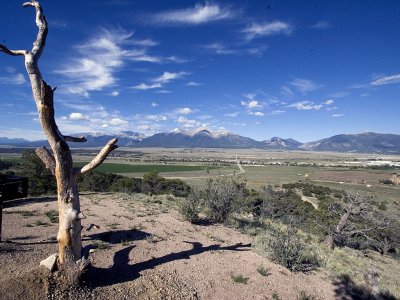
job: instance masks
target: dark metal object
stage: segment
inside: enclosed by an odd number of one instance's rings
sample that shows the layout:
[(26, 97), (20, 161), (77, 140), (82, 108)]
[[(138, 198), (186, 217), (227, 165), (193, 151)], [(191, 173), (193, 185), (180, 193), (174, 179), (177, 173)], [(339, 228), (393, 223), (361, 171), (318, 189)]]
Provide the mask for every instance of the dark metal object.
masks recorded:
[(3, 201), (21, 198), (26, 197), (28, 192), (28, 179), (25, 177), (12, 176), (0, 175), (0, 241), (1, 243), (2, 220)]

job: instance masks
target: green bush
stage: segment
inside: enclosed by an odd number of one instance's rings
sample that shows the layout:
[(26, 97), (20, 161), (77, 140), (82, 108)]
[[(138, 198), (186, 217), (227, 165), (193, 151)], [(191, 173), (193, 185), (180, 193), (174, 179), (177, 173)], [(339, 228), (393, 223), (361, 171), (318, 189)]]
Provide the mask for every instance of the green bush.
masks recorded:
[(13, 164), (11, 162), (5, 161), (0, 158), (0, 172), (3, 172), (9, 169)]
[(159, 175), (158, 171), (154, 171), (144, 174), (142, 182), (142, 192), (148, 194), (152, 195), (167, 194), (172, 194), (178, 197), (184, 197), (188, 195), (191, 189), (190, 186), (183, 181), (179, 179), (167, 179)]
[(79, 190), (83, 191), (104, 192), (109, 192), (111, 187), (118, 180), (123, 178), (122, 176), (114, 174), (105, 173), (97, 171), (91, 171), (78, 177), (78, 184)]
[(387, 209), (387, 205), (384, 203), (382, 202), (378, 205), (378, 209), (382, 211), (386, 211)]
[(195, 223), (199, 221), (199, 215), (201, 208), (202, 201), (198, 192), (196, 191), (191, 191), (189, 195), (185, 198), (181, 199), (178, 209), (180, 213), (185, 219), (186, 220), (192, 223)]
[(213, 222), (218, 222), (222, 223), (226, 221), (232, 212), (237, 209), (236, 205), (240, 199), (244, 196), (245, 192), (245, 183), (240, 183), (231, 178), (222, 177), (214, 180), (211, 179), (207, 181), (207, 186), (203, 194), (206, 213), (208, 219)]
[(173, 195), (177, 197), (186, 197), (190, 194), (191, 188), (188, 184), (183, 181), (179, 179), (166, 179), (164, 183), (164, 189), (163, 193), (168, 193)]
[(21, 163), (17, 171), (17, 174), (28, 178), (28, 191), (29, 195), (34, 196), (48, 194), (56, 194), (57, 190), (56, 180), (52, 173), (48, 170), (40, 159), (35, 153), (34, 151), (24, 151), (22, 154)]
[(271, 228), (268, 234), (266, 234), (262, 241), (263, 250), (270, 255), (271, 259), (290, 270), (296, 272), (307, 272), (316, 269), (319, 265), (317, 258), (311, 254), (309, 252), (305, 245), (300, 239), (297, 234), (297, 230), (294, 226), (288, 225), (285, 230), (282, 230)]
[(234, 282), (237, 283), (247, 284), (247, 283), (249, 279), (250, 278), (244, 277), (244, 276), (240, 274), (236, 275), (232, 274), (231, 277)]
[(164, 190), (165, 192), (165, 183), (166, 179), (158, 175), (160, 173), (156, 171), (153, 171), (148, 173), (144, 174), (142, 181), (142, 192), (148, 194), (152, 195), (156, 195), (161, 194)]
[(140, 178), (135, 178), (121, 177), (123, 178), (118, 178), (114, 181), (110, 187), (110, 191), (115, 192), (119, 192), (128, 194), (139, 193), (141, 192), (142, 179)]
[(386, 185), (393, 185), (394, 184), (392, 180), (388, 179), (383, 179), (385, 180), (379, 180), (380, 183)]

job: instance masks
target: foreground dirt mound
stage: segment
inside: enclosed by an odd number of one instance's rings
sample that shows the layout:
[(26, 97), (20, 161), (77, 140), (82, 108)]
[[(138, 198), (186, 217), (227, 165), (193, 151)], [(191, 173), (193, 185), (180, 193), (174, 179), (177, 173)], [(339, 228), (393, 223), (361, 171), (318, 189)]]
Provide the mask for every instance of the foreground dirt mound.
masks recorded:
[[(314, 299), (335, 299), (335, 287), (330, 279), (322, 271), (307, 275), (293, 273), (259, 255), (251, 248), (252, 238), (233, 229), (218, 225), (200, 226), (183, 221), (173, 208), (173, 199), (169, 197), (159, 197), (153, 198), (142, 195), (129, 196), (121, 194), (88, 194), (82, 197), (82, 209), (87, 218), (82, 221), (86, 229), (92, 223), (100, 226), (89, 231), (83, 230), (83, 245), (93, 244), (97, 247), (91, 255), (92, 266), (84, 277), (82, 287), (71, 290), (62, 284), (55, 284), (61, 279), (56, 273), (50, 276), (44, 269), (38, 266), (40, 261), (57, 251), (56, 235), (58, 227), (47, 216), (49, 211), (56, 209), (55, 199), (47, 198), (6, 204), (3, 222), (3, 237), (8, 243), (0, 243), (0, 291), (1, 299), (185, 299), (296, 299), (301, 295), (308, 295)], [(261, 267), (269, 272), (264, 277), (256, 270)]]
[(42, 300), (47, 298), (47, 294), (50, 272), (46, 269), (42, 267), (39, 267), (16, 277), (13, 277), (0, 281), (0, 298), (5, 300), (22, 299)]

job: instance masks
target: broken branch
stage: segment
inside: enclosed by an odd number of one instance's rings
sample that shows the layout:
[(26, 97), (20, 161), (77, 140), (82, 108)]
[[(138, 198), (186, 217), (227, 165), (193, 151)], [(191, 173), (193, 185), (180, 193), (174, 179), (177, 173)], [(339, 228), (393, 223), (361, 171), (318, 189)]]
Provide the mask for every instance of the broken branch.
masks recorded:
[(78, 174), (83, 174), (89, 171), (94, 169), (98, 166), (106, 159), (110, 152), (119, 147), (115, 144), (119, 141), (117, 140), (119, 139), (115, 138), (111, 140), (110, 140), (97, 155), (89, 164), (85, 165), (82, 169), (78, 171)]
[(65, 136), (64, 137), (65, 141), (70, 142), (85, 142), (88, 140), (83, 136), (79, 137)]
[(43, 51), (45, 45), (46, 39), (48, 32), (47, 20), (44, 16), (40, 3), (35, 0), (31, 0), (33, 1), (23, 3), (23, 7), (34, 7), (36, 11), (36, 24), (39, 30), (31, 52), (36, 60), (37, 61), (40, 57)]
[(8, 49), (5, 45), (1, 45), (0, 43), (0, 52), (4, 52), (6, 54), (13, 56), (22, 56), (26, 55), (28, 51), (24, 50), (12, 50)]
[(46, 147), (43, 146), (36, 149), (35, 152), (45, 165), (47, 169), (49, 169), (54, 176), (55, 174), (55, 170), (56, 164), (55, 160), (53, 156), (50, 152)]

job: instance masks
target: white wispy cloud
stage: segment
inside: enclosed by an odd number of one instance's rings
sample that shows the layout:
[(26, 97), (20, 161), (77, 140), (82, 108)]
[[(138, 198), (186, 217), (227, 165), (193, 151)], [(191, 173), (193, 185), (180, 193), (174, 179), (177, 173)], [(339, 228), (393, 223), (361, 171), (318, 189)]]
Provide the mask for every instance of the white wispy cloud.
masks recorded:
[(189, 74), (189, 73), (181, 71), (182, 72), (165, 72), (161, 75), (153, 80), (154, 82), (159, 83), (163, 83), (161, 84), (167, 83), (173, 80), (179, 79)]
[(285, 111), (281, 110), (274, 110), (276, 111), (272, 111), (271, 114), (273, 115), (277, 115), (285, 113)]
[(195, 25), (227, 19), (234, 17), (235, 13), (231, 9), (227, 7), (222, 7), (217, 4), (205, 3), (204, 5), (200, 4), (196, 4), (193, 8), (180, 9), (167, 11), (155, 14), (150, 17), (152, 23), (161, 25), (180, 24), (186, 24)]
[(193, 87), (198, 86), (202, 86), (202, 84), (197, 82), (191, 81), (187, 83), (186, 86), (195, 86)]
[(187, 107), (185, 107), (183, 108), (178, 109), (177, 108), (176, 113), (181, 114), (187, 115), (193, 113), (193, 110)]
[(154, 108), (158, 106), (159, 106), (159, 104), (153, 101), (151, 104), (152, 107)]
[(115, 73), (123, 66), (126, 61), (160, 62), (159, 58), (148, 55), (145, 48), (141, 49), (124, 49), (123, 46), (129, 43), (133, 33), (120, 30), (115, 31), (111, 31), (103, 29), (99, 34), (75, 47), (75, 54), (74, 58), (70, 60), (60, 69), (55, 71), (66, 78), (64, 85), (62, 86), (62, 90), (67, 93), (78, 94), (88, 97), (90, 91), (98, 91), (116, 84), (117, 80)]
[(340, 92), (336, 92), (331, 95), (332, 98), (343, 98), (347, 97), (351, 95), (351, 93), (347, 91), (338, 91)]
[(335, 118), (344, 116), (344, 114), (334, 114), (331, 116)]
[(167, 116), (160, 114), (156, 114), (158, 115), (146, 115), (144, 118), (147, 120), (159, 122), (160, 121), (166, 121), (168, 120)]
[(78, 112), (75, 112), (71, 113), (68, 117), (69, 120), (89, 120), (89, 117), (88, 116)]
[(198, 119), (203, 120), (208, 120), (214, 118), (210, 115), (201, 115), (197, 117)]
[(262, 112), (256, 111), (258, 112), (249, 112), (249, 114), (254, 116), (261, 117), (266, 115)]
[(27, 82), (23, 74), (19, 73), (17, 73), (15, 69), (10, 67), (6, 68), (7, 76), (0, 76), (0, 84), (15, 85), (21, 85), (26, 83)]
[(315, 29), (323, 30), (331, 28), (330, 22), (322, 20), (324, 21), (320, 21), (316, 23), (311, 26), (310, 27), (310, 28)]
[(125, 120), (120, 118), (113, 118), (109, 121), (109, 125), (115, 126), (118, 127), (127, 127), (129, 123)]
[(371, 82), (371, 85), (376, 86), (385, 85), (387, 84), (400, 83), (400, 72), (399, 74), (395, 74), (390, 76), (385, 76), (377, 79)]
[(126, 42), (126, 44), (128, 44), (138, 46), (147, 47), (151, 47), (159, 45), (159, 43), (151, 39), (132, 39)]
[(64, 106), (70, 109), (75, 110), (83, 111), (87, 112), (91, 112), (95, 113), (100, 116), (105, 116), (106, 112), (106, 111), (105, 107), (92, 101), (77, 101), (79, 100), (73, 101), (66, 101), (62, 99), (59, 99), (59, 102)]
[(24, 128), (9, 127), (5, 128), (4, 129), (0, 128), (0, 136), (4, 137), (13, 138), (19, 138), (23, 137), (24, 138), (32, 141), (35, 140), (40, 140), (45, 139), (45, 135), (41, 129), (39, 125), (36, 131), (32, 129), (32, 130)]
[(320, 110), (323, 106), (323, 104), (314, 104), (313, 102), (309, 101), (300, 101), (287, 106), (287, 107), (294, 108), (298, 110)]
[(165, 58), (166, 63), (167, 62), (176, 63), (180, 64), (178, 63), (184, 63), (188, 62), (188, 60), (184, 58), (178, 57), (174, 55), (170, 56), (169, 56)]
[(191, 128), (200, 126), (201, 124), (201, 123), (197, 121), (192, 119), (188, 119), (182, 116), (176, 119), (176, 122), (181, 123), (183, 127), (187, 128)]
[(290, 98), (290, 97), (294, 96), (294, 93), (290, 87), (286, 85), (285, 85), (281, 87), (281, 94), (285, 96), (286, 97)]
[(134, 89), (141, 90), (145, 90), (161, 88), (162, 87), (161, 83), (158, 83), (150, 84), (141, 83), (137, 85), (132, 87)]
[(237, 112), (232, 112), (234, 113), (231, 113), (223, 114), (228, 117), (236, 117), (241, 113)]
[(313, 80), (298, 78), (294, 78), (289, 84), (291, 85), (299, 91), (300, 93), (305, 94), (312, 91), (319, 89), (322, 86), (318, 84), (312, 81)]
[(118, 96), (119, 96), (120, 92), (116, 90), (115, 90), (111, 92), (110, 95), (111, 96), (115, 97)]
[(216, 54), (221, 55), (227, 55), (236, 54), (237, 52), (237, 50), (230, 49), (225, 45), (221, 43), (214, 43), (204, 46), (204, 48)]
[(202, 47), (213, 54), (222, 55), (236, 55), (241, 56), (248, 55), (260, 57), (265, 51), (265, 50), (269, 47), (265, 45), (261, 45), (253, 47), (243, 47), (243, 45), (242, 44), (230, 46), (224, 44), (224, 43), (218, 42), (214, 42), (216, 43), (209, 44)]
[(247, 107), (249, 109), (259, 109), (263, 108), (263, 105), (260, 104), (259, 101), (255, 100), (251, 100), (247, 101), (242, 101), (239, 103), (243, 106)]
[(254, 23), (246, 27), (242, 32), (246, 35), (246, 39), (249, 40), (253, 39), (260, 36), (265, 36), (281, 34), (289, 35), (292, 31), (293, 29), (291, 25), (285, 22), (279, 21), (273, 21), (275, 22), (255, 23)]
[(335, 102), (333, 101), (335, 100), (329, 99), (325, 101), (324, 104), (327, 105), (331, 105)]

